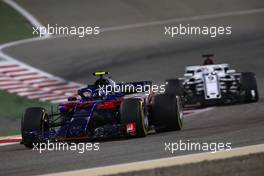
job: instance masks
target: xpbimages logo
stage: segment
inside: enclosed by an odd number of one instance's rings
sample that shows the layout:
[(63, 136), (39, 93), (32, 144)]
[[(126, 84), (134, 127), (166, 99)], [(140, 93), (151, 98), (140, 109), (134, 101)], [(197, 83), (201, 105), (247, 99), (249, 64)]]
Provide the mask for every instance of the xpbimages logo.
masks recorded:
[(230, 142), (193, 142), (189, 140), (185, 141), (180, 140), (177, 142), (165, 142), (164, 145), (164, 149), (165, 151), (170, 153), (173, 154), (176, 152), (181, 151), (195, 151), (208, 152), (215, 153), (218, 151), (227, 150), (227, 151), (232, 149), (231, 145), (233, 144)]
[(175, 37), (189, 35), (200, 35), (209, 36), (212, 38), (213, 38), (225, 35), (231, 35), (232, 33), (232, 27), (230, 26), (191, 26), (190, 24), (184, 25), (180, 24), (176, 26), (165, 26), (164, 29), (165, 30), (164, 34), (172, 38)]
[(45, 151), (75, 151), (82, 154), (83, 153), (84, 153), (87, 151), (99, 151), (100, 149), (100, 144), (98, 143), (71, 143), (53, 142), (48, 141), (45, 143), (33, 143), (33, 151), (38, 151), (40, 154), (44, 152)]
[(151, 94), (152, 92), (155, 93), (164, 93), (165, 91), (165, 84), (157, 85), (142, 85), (124, 84), (116, 84), (112, 85), (107, 85), (99, 86), (99, 92), (101, 95), (104, 94), (109, 95), (107, 94), (116, 93), (124, 92), (127, 93), (144, 93), (147, 95)]
[(87, 35), (96, 35), (100, 34), (100, 27), (98, 26), (63, 26), (59, 26), (56, 24), (53, 26), (49, 24), (48, 23), (47, 27), (44, 26), (32, 27), (33, 31), (32, 35), (38, 35), (36, 36), (42, 37), (46, 35), (76, 35), (81, 38), (86, 36)]

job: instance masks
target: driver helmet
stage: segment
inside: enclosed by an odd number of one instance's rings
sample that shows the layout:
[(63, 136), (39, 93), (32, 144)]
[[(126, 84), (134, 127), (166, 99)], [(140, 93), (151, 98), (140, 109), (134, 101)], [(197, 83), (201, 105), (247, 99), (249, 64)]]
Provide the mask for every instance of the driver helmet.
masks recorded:
[(203, 65), (213, 65), (214, 63), (214, 62), (211, 58), (207, 58), (206, 60), (205, 58)]
[(101, 79), (96, 80), (94, 84), (96, 87), (103, 87), (107, 85), (110, 85), (110, 81), (108, 79), (104, 78), (99, 78)]
[(214, 54), (203, 54), (202, 57), (206, 58), (203, 63), (203, 65), (214, 65), (214, 62), (212, 58), (213, 56), (214, 58)]
[(116, 85), (114, 81), (112, 79), (108, 78), (101, 78), (97, 80), (96, 80), (94, 84), (98, 89), (99, 87), (99, 92), (100, 90), (99, 94), (102, 95), (103, 95), (107, 92), (103, 91), (107, 89), (109, 92), (109, 90), (113, 91), (115, 89), (115, 85)]
[(108, 78), (99, 78), (99, 79), (95, 81), (94, 85), (97, 87), (100, 87), (98, 86), (103, 87), (108, 85), (112, 86), (115, 86), (115, 83), (112, 79)]

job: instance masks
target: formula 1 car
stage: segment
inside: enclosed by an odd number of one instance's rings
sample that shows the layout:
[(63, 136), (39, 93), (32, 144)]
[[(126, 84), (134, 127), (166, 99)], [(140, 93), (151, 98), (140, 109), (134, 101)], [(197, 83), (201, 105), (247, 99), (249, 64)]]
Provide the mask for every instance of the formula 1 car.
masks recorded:
[(78, 90), (79, 98), (75, 97), (69, 97), (67, 102), (58, 105), (58, 113), (53, 112), (49, 113), (44, 108), (36, 107), (26, 109), (22, 119), (21, 127), (22, 139), (22, 143), (27, 147), (32, 148), (34, 143), (53, 141), (78, 141), (122, 137), (143, 137), (147, 135), (149, 130), (155, 129), (156, 132), (181, 130), (183, 121), (183, 112), (181, 102), (178, 96), (167, 94), (152, 94), (146, 95), (145, 92), (129, 91), (116, 91), (106, 92), (107, 86), (132, 86), (144, 86), (153, 84), (149, 81), (127, 83), (121, 83), (117, 84), (111, 79), (105, 76), (109, 72), (97, 72), (93, 74), (100, 77), (94, 84)]
[(207, 58), (205, 64), (201, 66), (189, 66), (185, 68), (185, 73), (183, 78), (173, 79), (168, 79), (166, 82), (166, 92), (175, 94), (181, 96), (185, 106), (192, 105), (205, 106), (218, 105), (240, 103), (245, 103), (258, 102), (259, 96), (256, 77), (254, 73), (250, 72), (246, 72), (238, 73), (234, 70), (229, 68), (231, 67), (227, 64), (214, 64), (211, 60), (212, 54), (207, 54), (202, 56)]

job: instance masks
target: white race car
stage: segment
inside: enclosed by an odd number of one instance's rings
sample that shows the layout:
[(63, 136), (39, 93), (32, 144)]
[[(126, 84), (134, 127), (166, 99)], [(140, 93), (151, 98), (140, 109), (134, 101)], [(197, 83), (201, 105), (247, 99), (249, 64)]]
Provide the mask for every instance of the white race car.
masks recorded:
[(186, 67), (184, 77), (176, 79), (168, 79), (166, 82), (166, 93), (175, 94), (182, 96), (185, 103), (185, 105), (198, 105), (203, 106), (218, 105), (234, 103), (246, 103), (257, 102), (259, 98), (256, 77), (254, 73), (250, 72), (246, 72), (238, 73), (234, 70), (230, 68), (228, 64), (211, 64), (213, 65), (194, 66), (190, 66)]

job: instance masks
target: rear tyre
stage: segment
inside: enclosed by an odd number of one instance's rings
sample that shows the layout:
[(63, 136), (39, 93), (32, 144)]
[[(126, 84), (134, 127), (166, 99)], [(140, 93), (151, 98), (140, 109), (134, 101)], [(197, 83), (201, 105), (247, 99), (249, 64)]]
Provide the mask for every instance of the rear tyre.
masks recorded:
[(256, 77), (254, 73), (249, 72), (245, 72), (241, 74), (241, 92), (243, 97), (244, 103), (248, 103), (257, 102), (259, 99), (259, 95), (257, 83)]
[(177, 131), (182, 129), (183, 123), (183, 112), (180, 98), (177, 96), (173, 94), (159, 94), (154, 97), (153, 114), (153, 116), (157, 132), (170, 131)]
[(120, 109), (121, 123), (125, 125), (132, 123), (135, 123), (136, 125), (136, 130), (135, 137), (144, 137), (147, 135), (148, 129), (148, 118), (146, 114), (145, 108), (143, 102), (139, 99), (125, 99), (122, 103)]
[(167, 81), (166, 79), (165, 93), (168, 94), (174, 94), (180, 96), (184, 96), (184, 90), (183, 85), (181, 80), (177, 79), (168, 79)]
[(27, 108), (22, 118), (21, 125), (22, 142), (26, 147), (31, 148), (33, 147), (33, 143), (36, 142), (40, 142), (35, 137), (30, 134), (30, 132), (35, 131), (44, 131), (47, 125), (45, 123), (45, 118), (47, 118), (47, 114), (45, 109), (38, 107), (34, 107), (32, 108)]

